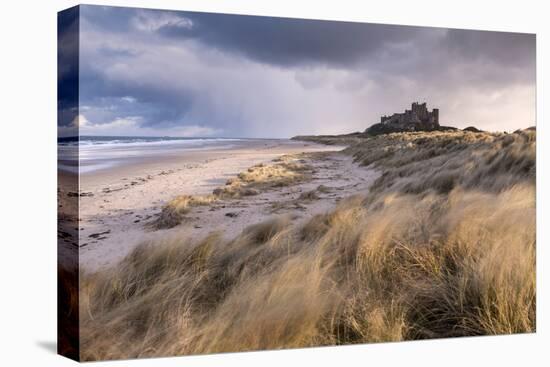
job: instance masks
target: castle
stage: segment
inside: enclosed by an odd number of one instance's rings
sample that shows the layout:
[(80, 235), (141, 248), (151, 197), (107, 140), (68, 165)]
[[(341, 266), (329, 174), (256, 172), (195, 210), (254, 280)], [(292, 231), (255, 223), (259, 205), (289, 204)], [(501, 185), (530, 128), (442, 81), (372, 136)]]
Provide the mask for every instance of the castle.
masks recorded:
[(437, 129), (439, 126), (439, 109), (433, 109), (432, 112), (429, 112), (425, 103), (413, 102), (410, 110), (407, 110), (403, 113), (395, 113), (390, 116), (381, 116), (381, 124), (405, 130), (428, 130)]

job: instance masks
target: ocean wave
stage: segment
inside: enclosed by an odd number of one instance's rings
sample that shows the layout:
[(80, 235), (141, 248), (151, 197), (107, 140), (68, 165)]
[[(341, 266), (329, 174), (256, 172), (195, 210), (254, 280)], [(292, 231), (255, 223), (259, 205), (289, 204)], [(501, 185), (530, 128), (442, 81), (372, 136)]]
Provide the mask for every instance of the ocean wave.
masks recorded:
[(78, 138), (74, 137), (72, 138), (60, 139), (57, 145), (64, 146), (78, 146), (82, 147), (95, 146), (105, 147), (122, 145), (127, 146), (152, 145), (180, 144), (187, 145), (196, 145), (220, 142), (225, 141), (240, 141), (248, 139), (236, 138), (187, 138), (165, 137), (82, 137)]

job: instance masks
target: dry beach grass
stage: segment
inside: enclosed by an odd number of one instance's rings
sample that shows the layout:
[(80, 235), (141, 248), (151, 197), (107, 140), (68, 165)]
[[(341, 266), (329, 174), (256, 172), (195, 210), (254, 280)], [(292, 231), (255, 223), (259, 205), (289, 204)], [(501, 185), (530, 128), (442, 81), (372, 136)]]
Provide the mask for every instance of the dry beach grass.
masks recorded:
[[(364, 139), (346, 150), (365, 166), (379, 170), (383, 173), (367, 193), (347, 198), (331, 211), (314, 217), (304, 223), (295, 222), (290, 215), (278, 216), (269, 221), (251, 226), (230, 241), (215, 232), (200, 241), (162, 237), (135, 250), (117, 266), (99, 273), (83, 275), (80, 286), (81, 358), (85, 360), (111, 359), (391, 341), (460, 336), (531, 332), (535, 331), (535, 131), (524, 130), (512, 134), (474, 133), (465, 131), (391, 134)], [(209, 196), (202, 198), (178, 198), (173, 204), (178, 221), (190, 205), (205, 205), (221, 197), (246, 196), (248, 190), (265, 190), (274, 185), (287, 185), (307, 178), (310, 171), (294, 158), (271, 165), (254, 167)]]
[(310, 177), (312, 170), (298, 155), (286, 155), (276, 159), (272, 164), (259, 164), (249, 168), (248, 170), (240, 173), (237, 177), (229, 179), (223, 187), (217, 188), (209, 195), (198, 196), (184, 195), (176, 197), (164, 206), (159, 216), (151, 225), (152, 228), (159, 229), (171, 228), (179, 224), (185, 220), (185, 216), (193, 207), (209, 205), (221, 199), (234, 199), (256, 195), (260, 192), (273, 188), (287, 186), (305, 181)]

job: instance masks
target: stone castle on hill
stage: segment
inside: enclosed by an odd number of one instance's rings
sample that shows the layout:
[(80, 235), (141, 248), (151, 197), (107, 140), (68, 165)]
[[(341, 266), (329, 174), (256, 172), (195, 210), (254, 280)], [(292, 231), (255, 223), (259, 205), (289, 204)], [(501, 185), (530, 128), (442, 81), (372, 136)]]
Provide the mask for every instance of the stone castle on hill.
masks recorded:
[(439, 125), (439, 109), (434, 109), (430, 112), (427, 108), (427, 104), (423, 103), (413, 102), (410, 110), (407, 110), (403, 113), (395, 113), (390, 116), (382, 116), (380, 122), (383, 124), (388, 124), (406, 127), (407, 126), (424, 126), (427, 128), (437, 128)]
[(380, 123), (374, 124), (366, 130), (366, 133), (373, 135), (395, 132), (416, 131), (423, 131), (442, 130), (447, 128), (439, 125), (439, 109), (435, 108), (431, 111), (429, 111), (425, 102), (423, 103), (413, 102), (410, 110), (406, 110), (402, 113), (395, 113), (390, 116), (381, 116)]

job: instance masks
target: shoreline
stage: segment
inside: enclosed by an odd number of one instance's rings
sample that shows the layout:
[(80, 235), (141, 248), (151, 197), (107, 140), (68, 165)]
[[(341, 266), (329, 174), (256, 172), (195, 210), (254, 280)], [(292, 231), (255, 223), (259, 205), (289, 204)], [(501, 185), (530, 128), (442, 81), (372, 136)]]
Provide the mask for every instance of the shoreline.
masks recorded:
[[(312, 189), (312, 185), (326, 183), (331, 179), (302, 184), (288, 189), (278, 190), (225, 203), (217, 203), (212, 211), (207, 208), (198, 208), (193, 211), (193, 220), (171, 229), (151, 231), (146, 226), (157, 217), (166, 203), (180, 195), (204, 195), (225, 184), (227, 180), (258, 164), (270, 162), (284, 155), (336, 151), (345, 147), (320, 145), (315, 143), (284, 140), (261, 140), (229, 148), (189, 151), (182, 154), (151, 157), (140, 162), (132, 162), (126, 166), (109, 168), (81, 175), (80, 186), (80, 264), (83, 269), (94, 272), (113, 265), (124, 258), (133, 248), (148, 241), (175, 235), (193, 238), (207, 235), (211, 230), (222, 230), (226, 236), (233, 236), (248, 225), (261, 221), (272, 215), (268, 207), (276, 202)], [(351, 157), (340, 156), (332, 170), (351, 169)], [(323, 199), (313, 206), (312, 213), (328, 209), (334, 203)], [(326, 162), (317, 162), (318, 176), (326, 173)], [(232, 217), (232, 212), (238, 212), (239, 217)], [(345, 185), (347, 180), (342, 180), (341, 185)], [(288, 210), (298, 212), (304, 210)], [(343, 194), (349, 191), (341, 190)]]

